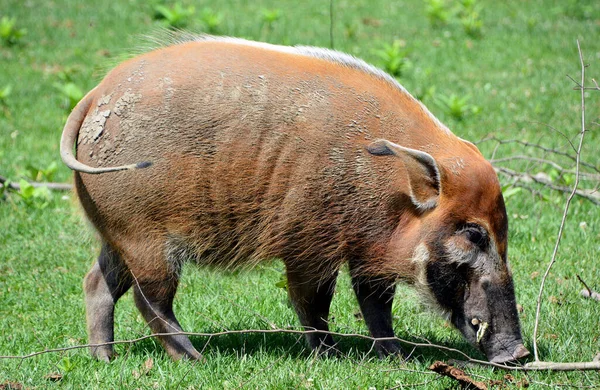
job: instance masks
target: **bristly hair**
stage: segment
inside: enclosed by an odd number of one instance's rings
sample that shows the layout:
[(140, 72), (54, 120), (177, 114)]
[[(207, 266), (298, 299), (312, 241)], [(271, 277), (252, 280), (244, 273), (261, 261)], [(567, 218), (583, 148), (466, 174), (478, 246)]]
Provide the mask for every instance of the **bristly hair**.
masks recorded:
[[(438, 128), (446, 132), (451, 133), (447, 126), (438, 120), (419, 100), (414, 97), (393, 77), (384, 71), (354, 56), (331, 49), (300, 45), (294, 46), (286, 46), (248, 40), (241, 38), (222, 36), (216, 36), (180, 30), (171, 30), (163, 28), (159, 28), (144, 36), (140, 39), (147, 44), (139, 46), (131, 52), (129, 58), (153, 50), (185, 43), (209, 41), (231, 43), (249, 46), (286, 53), (300, 55), (317, 58), (363, 72), (385, 82), (415, 102), (425, 114), (431, 118)], [(120, 55), (117, 59), (121, 61), (127, 59)]]

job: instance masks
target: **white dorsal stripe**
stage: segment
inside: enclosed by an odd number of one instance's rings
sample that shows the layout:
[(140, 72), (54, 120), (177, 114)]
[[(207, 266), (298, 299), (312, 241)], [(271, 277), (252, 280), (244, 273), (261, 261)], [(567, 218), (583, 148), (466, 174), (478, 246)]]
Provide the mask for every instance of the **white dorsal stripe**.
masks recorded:
[(252, 41), (240, 38), (197, 34), (179, 31), (174, 32), (170, 31), (166, 31), (156, 36), (149, 38), (152, 42), (162, 47), (191, 42), (212, 41), (230, 43), (249, 46), (280, 52), (317, 58), (321, 59), (350, 68), (358, 70), (386, 82), (396, 88), (419, 106), (421, 110), (431, 118), (438, 128), (448, 133), (452, 132), (442, 123), (417, 99), (412, 96), (396, 79), (377, 67), (369, 64), (363, 60), (348, 54), (329, 49), (309, 46), (284, 46), (261, 42)]

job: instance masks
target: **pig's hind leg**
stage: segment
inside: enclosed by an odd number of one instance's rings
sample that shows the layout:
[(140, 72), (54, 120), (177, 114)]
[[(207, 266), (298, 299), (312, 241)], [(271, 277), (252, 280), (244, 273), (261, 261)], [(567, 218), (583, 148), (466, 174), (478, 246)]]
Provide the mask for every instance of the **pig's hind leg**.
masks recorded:
[[(114, 341), (114, 309), (116, 301), (130, 288), (132, 280), (131, 274), (118, 254), (109, 244), (104, 243), (97, 261), (84, 279), (84, 285), (86, 309), (86, 315), (89, 343), (96, 344), (108, 343)], [(113, 345), (102, 345), (90, 348), (92, 356), (108, 362), (113, 356)]]
[[(167, 243), (167, 250), (143, 250), (143, 261), (138, 270), (132, 268), (134, 291), (134, 300), (137, 307), (154, 334), (184, 332), (175, 316), (172, 305), (179, 281), (182, 266), (185, 261), (185, 256), (174, 248), (170, 248)], [(195, 360), (203, 358), (195, 348), (187, 336), (182, 334), (161, 335), (157, 337), (168, 354), (175, 360), (186, 358)], [(158, 240), (148, 240), (152, 242), (157, 242)], [(148, 263), (152, 266), (142, 266)]]

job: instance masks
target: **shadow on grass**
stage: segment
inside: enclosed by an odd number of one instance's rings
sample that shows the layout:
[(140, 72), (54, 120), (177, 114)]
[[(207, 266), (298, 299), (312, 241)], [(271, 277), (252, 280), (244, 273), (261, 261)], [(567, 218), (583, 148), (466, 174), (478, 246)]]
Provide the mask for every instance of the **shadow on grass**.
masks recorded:
[[(195, 348), (207, 357), (214, 355), (237, 357), (244, 355), (259, 355), (266, 354), (275, 358), (286, 356), (296, 359), (305, 359), (311, 356), (311, 351), (304, 339), (303, 335), (297, 334), (275, 333), (263, 334), (253, 333), (245, 334), (228, 334), (210, 338), (195, 336), (190, 337)], [(372, 348), (372, 343), (368, 340), (352, 337), (334, 337), (337, 343), (336, 347), (340, 353), (338, 359), (364, 359), (377, 358), (377, 354)], [(474, 359), (487, 360), (483, 354), (463, 340), (446, 341), (429, 334), (424, 334), (420, 339), (399, 334), (398, 336), (415, 343), (423, 343), (425, 339), (432, 343), (461, 351)], [(463, 355), (430, 347), (421, 347), (414, 349), (409, 345), (403, 345), (404, 352), (410, 354), (411, 359), (427, 362), (438, 360), (446, 361), (450, 359), (466, 360)], [(158, 340), (146, 339), (132, 345), (129, 349), (129, 354), (150, 354), (158, 352), (165, 353)], [(208, 332), (219, 332), (223, 330), (215, 328), (204, 330)]]

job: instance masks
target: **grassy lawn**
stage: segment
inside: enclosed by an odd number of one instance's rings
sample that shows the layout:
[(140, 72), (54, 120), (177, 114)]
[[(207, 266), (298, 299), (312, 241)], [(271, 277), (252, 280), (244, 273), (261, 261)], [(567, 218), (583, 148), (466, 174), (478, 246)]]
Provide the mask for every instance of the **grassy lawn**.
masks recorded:
[[(568, 143), (554, 128), (573, 140), (580, 128), (579, 95), (566, 75), (580, 78), (576, 39), (580, 39), (590, 77), (600, 78), (600, 2), (592, 0), (475, 1), (475, 12), (448, 0), (447, 10), (428, 9), (427, 2), (412, 0), (335, 0), (333, 34), (335, 48), (397, 73), (398, 80), (459, 136), (474, 142), (491, 133), (500, 138), (542, 143), (569, 152)], [(15, 28), (27, 30), (21, 38), (0, 37), (0, 174), (15, 181), (24, 178), (71, 182), (71, 172), (61, 164), (58, 149), (61, 131), (71, 103), (98, 83), (106, 71), (126, 55), (147, 45), (140, 36), (151, 33), (163, 22), (156, 20), (156, 4), (172, 6), (175, 2), (129, 0), (102, 2), (75, 0), (1, 0), (0, 17), (16, 18)], [(299, 336), (284, 334), (246, 334), (212, 338), (192, 337), (192, 341), (207, 359), (204, 363), (172, 362), (156, 341), (148, 339), (134, 344), (117, 346), (118, 358), (109, 365), (95, 361), (83, 350), (46, 354), (20, 361), (0, 359), (0, 390), (15, 382), (29, 388), (379, 388), (426, 383), (423, 388), (444, 389), (456, 384), (426, 370), (434, 361), (459, 357), (419, 348), (408, 363), (377, 359), (367, 342), (347, 337), (339, 342), (344, 358), (314, 359)], [(99, 252), (98, 242), (71, 194), (41, 191), (28, 195), (11, 192), (0, 196), (0, 355), (19, 355), (51, 348), (86, 344), (82, 279)], [(577, 273), (596, 291), (600, 290), (600, 213), (598, 207), (576, 197), (572, 205), (560, 252), (546, 286), (539, 340), (541, 359), (549, 361), (589, 361), (600, 352), (600, 302), (580, 298)], [(230, 273), (186, 267), (174, 307), (185, 330), (200, 332), (299, 326), (284, 289), (277, 287), (284, 266), (274, 261), (251, 271)], [(193, 4), (195, 13), (182, 21), (184, 28), (282, 44), (330, 47), (329, 1), (309, 0), (303, 2), (223, 0), (217, 1), (181, 0), (181, 15)], [(510, 230), (510, 256), (526, 345), (530, 348), (539, 283), (552, 252), (565, 197), (545, 190), (540, 198), (524, 190), (507, 195)], [(403, 339), (444, 344), (483, 359), (440, 317), (424, 308), (410, 288), (400, 287), (394, 308), (396, 334)], [(509, 388), (527, 382), (534, 388), (600, 385), (600, 373), (512, 373), (513, 379), (504, 378), (507, 372), (482, 368), (470, 368), (466, 371), (479, 381), (499, 380)], [(368, 334), (350, 287), (347, 270), (343, 270), (331, 311), (333, 332)], [(115, 339), (132, 339), (149, 333), (129, 293), (117, 304)], [(600, 165), (600, 127), (591, 123), (600, 117), (600, 92), (589, 90), (587, 104), (588, 132), (582, 158), (595, 166)], [(508, 144), (497, 151), (496, 157), (524, 152)], [(492, 156), (494, 143), (479, 145), (486, 156)], [(53, 381), (51, 374), (60, 374), (61, 380)]]

